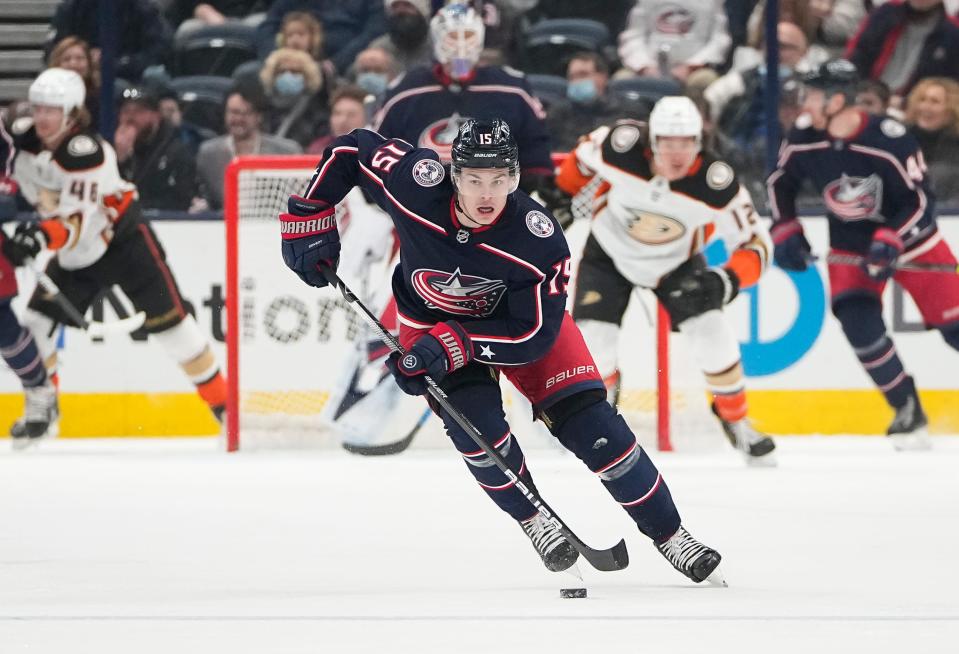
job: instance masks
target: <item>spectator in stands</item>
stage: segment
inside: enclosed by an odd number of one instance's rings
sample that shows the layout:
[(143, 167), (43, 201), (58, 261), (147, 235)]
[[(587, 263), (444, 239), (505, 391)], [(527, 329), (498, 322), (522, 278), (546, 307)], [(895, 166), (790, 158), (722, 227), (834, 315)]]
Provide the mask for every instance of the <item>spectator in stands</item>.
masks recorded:
[(620, 35), (619, 55), (626, 69), (637, 75), (655, 77), (671, 76), (690, 89), (702, 90), (718, 77), (716, 70), (724, 64), (731, 42), (722, 0), (690, 0), (681, 4), (671, 0), (637, 0), (635, 7), (630, 11), (627, 29)]
[(343, 74), (349, 67), (358, 53), (368, 46), (373, 39), (385, 33), (386, 29), (383, 0), (274, 0), (265, 20), (257, 28), (257, 44), (261, 58), (265, 58), (276, 46), (275, 40), (284, 16), (291, 11), (305, 11), (314, 15), (324, 27), (327, 39), (325, 49), (338, 74)]
[(354, 85), (346, 85), (337, 89), (332, 98), (328, 134), (317, 139), (306, 148), (308, 153), (321, 154), (329, 143), (338, 136), (349, 133), (354, 129), (361, 128), (367, 125), (369, 121), (366, 99), (368, 95), (366, 91)]
[(893, 92), (892, 106), (898, 108), (915, 83), (922, 78), (936, 76), (959, 79), (959, 26), (948, 17), (941, 0), (905, 0), (905, 2), (888, 2), (875, 8), (864, 21), (859, 31), (849, 44), (846, 55), (865, 78), (882, 80)]
[(939, 200), (959, 200), (959, 173), (956, 162), (959, 151), (959, 83), (949, 78), (928, 78), (920, 81), (909, 94), (906, 107), (905, 121), (918, 141), (928, 167), (933, 189)]
[(289, 48), (306, 52), (319, 64), (325, 78), (334, 79), (336, 72), (331, 60), (325, 58), (325, 36), (323, 27), (313, 15), (307, 12), (292, 12), (284, 16), (280, 31), (277, 36), (277, 43), (280, 48)]
[(172, 0), (166, 10), (166, 17), (176, 29), (176, 37), (182, 37), (205, 27), (221, 25), (230, 22), (236, 22), (256, 27), (265, 17), (266, 8), (271, 0)]
[(197, 170), (201, 195), (210, 209), (221, 209), (223, 205), (224, 170), (235, 156), (250, 155), (289, 155), (302, 153), (302, 148), (295, 141), (263, 133), (262, 128), (264, 111), (267, 107), (265, 98), (251, 89), (238, 87), (229, 93), (225, 101), (224, 117), (227, 133), (204, 142), (200, 147), (197, 159)]
[(430, 0), (386, 0), (386, 15), (387, 33), (371, 42), (370, 47), (383, 49), (392, 56), (400, 73), (404, 72), (412, 67), (432, 64), (432, 51), (429, 39), (429, 20), (432, 14)]
[(58, 67), (72, 70), (81, 76), (86, 87), (85, 106), (90, 114), (93, 126), (97, 125), (99, 120), (100, 96), (100, 67), (93, 57), (92, 51), (87, 42), (75, 36), (68, 36), (56, 44), (51, 51), (48, 60), (48, 67)]
[(179, 140), (188, 148), (192, 156), (196, 156), (200, 144), (205, 140), (216, 135), (212, 130), (203, 129), (184, 119), (179, 97), (174, 89), (168, 84), (157, 85), (158, 103), (158, 109), (161, 116), (175, 131)]
[(868, 113), (876, 115), (886, 115), (889, 109), (891, 93), (887, 85), (880, 81), (876, 80), (861, 80), (856, 88), (855, 104)]
[[(143, 71), (149, 66), (162, 64), (170, 51), (171, 43), (171, 29), (152, 0), (126, 0), (115, 3), (116, 13), (112, 20), (117, 42), (116, 76), (135, 82), (140, 80)], [(57, 9), (51, 23), (52, 35), (48, 45), (48, 51), (67, 36), (76, 36), (86, 41), (93, 49), (93, 60), (99, 64), (99, 0), (65, 0)]]
[(260, 80), (271, 107), (265, 115), (268, 133), (294, 140), (303, 147), (325, 132), (329, 115), (328, 104), (331, 80), (325, 78), (318, 64), (305, 52), (288, 48), (281, 48), (270, 54), (260, 72)]
[[(866, 15), (866, 6), (864, 0), (779, 0), (779, 21), (795, 23), (803, 31), (809, 44), (826, 47), (827, 58), (841, 55), (848, 41)], [(760, 0), (749, 20), (750, 42), (754, 45), (760, 41), (760, 36), (765, 30), (765, 0)]]
[(609, 67), (601, 56), (593, 52), (584, 51), (576, 54), (571, 58), (567, 67), (567, 100), (554, 103), (547, 112), (546, 123), (554, 149), (565, 152), (571, 150), (576, 144), (579, 138), (602, 125), (611, 123), (622, 117), (626, 117), (623, 107), (607, 95), (607, 87), (609, 76)]
[(114, 142), (121, 175), (137, 186), (141, 203), (146, 209), (187, 210), (194, 196), (195, 176), (195, 161), (188, 148), (179, 140), (177, 132), (161, 115), (159, 109), (159, 94), (156, 88), (144, 86), (134, 86), (123, 90)]
[(395, 60), (387, 50), (377, 47), (370, 47), (360, 53), (357, 57), (354, 65), (350, 72), (350, 80), (371, 95), (377, 103), (382, 99), (387, 88), (393, 80), (397, 77), (398, 71)]

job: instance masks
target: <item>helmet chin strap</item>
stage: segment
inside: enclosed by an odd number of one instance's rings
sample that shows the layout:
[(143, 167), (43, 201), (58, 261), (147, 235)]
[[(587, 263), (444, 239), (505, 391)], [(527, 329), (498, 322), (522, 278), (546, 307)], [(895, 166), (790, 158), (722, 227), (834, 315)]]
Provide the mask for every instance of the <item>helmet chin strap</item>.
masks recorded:
[(461, 204), (459, 197), (459, 193), (457, 193), (455, 199), (454, 197), (454, 202), (456, 210), (473, 223), (475, 227), (479, 227), (483, 225), (470, 215)]

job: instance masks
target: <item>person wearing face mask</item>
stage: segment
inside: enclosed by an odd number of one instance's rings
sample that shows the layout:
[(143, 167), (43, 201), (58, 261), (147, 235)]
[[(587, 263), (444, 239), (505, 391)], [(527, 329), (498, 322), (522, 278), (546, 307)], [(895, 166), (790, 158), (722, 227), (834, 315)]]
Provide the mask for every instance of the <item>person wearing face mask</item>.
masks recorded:
[(428, 66), (432, 60), (432, 52), (429, 39), (429, 20), (431, 13), (431, 0), (385, 0), (387, 33), (371, 42), (370, 48), (381, 48), (390, 54), (396, 62), (397, 69), (401, 73), (418, 66)]
[(396, 76), (396, 64), (394, 58), (386, 49), (378, 47), (371, 47), (359, 53), (351, 73), (354, 83), (375, 99), (375, 107), (383, 97), (389, 85)]
[(276, 136), (290, 139), (305, 147), (317, 137), (323, 134), (329, 115), (328, 100), (329, 80), (325, 78), (317, 62), (306, 52), (289, 48), (280, 48), (272, 53), (264, 63), (259, 75), (260, 81), (269, 103), (269, 110), (265, 115), (266, 120), (265, 131)]
[(850, 41), (846, 51), (846, 58), (852, 62), (865, 78), (882, 80), (893, 92), (892, 106), (900, 109), (903, 99), (918, 80), (934, 76), (959, 79), (959, 26), (948, 16), (941, 0), (907, 0), (903, 2), (888, 2), (875, 8), (863, 22), (854, 38)]
[(621, 117), (630, 117), (641, 118), (645, 116), (627, 116), (623, 107), (608, 96), (606, 92), (609, 75), (608, 65), (603, 57), (594, 52), (584, 51), (574, 55), (570, 60), (567, 67), (567, 99), (553, 104), (548, 111), (546, 124), (555, 149), (562, 151), (567, 151), (573, 148), (581, 135)]
[(928, 167), (933, 188), (939, 201), (959, 201), (959, 183), (955, 163), (956, 155), (959, 151), (959, 83), (945, 78), (928, 78), (919, 82), (907, 98), (905, 122), (918, 141)]

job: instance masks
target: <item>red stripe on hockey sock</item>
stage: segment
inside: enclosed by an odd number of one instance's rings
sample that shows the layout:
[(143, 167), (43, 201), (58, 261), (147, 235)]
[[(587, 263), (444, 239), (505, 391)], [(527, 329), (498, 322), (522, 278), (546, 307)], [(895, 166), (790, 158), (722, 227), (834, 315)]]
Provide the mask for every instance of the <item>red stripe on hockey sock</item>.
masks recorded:
[(651, 489), (645, 494), (639, 498), (633, 501), (619, 504), (625, 507), (629, 507), (636, 506), (645, 502), (656, 492), (661, 483), (662, 479), (661, 473), (658, 472), (656, 480)]
[[(509, 438), (511, 434), (510, 430), (508, 428), (503, 436), (496, 442), (492, 444), (493, 449), (497, 449), (501, 447)], [(473, 458), (481, 455), (485, 455), (485, 451), (481, 449), (476, 451), (462, 454), (464, 457), (468, 457)]]
[[(505, 484), (498, 486), (490, 486), (478, 481), (476, 482), (486, 490), (497, 491), (505, 490), (514, 485), (515, 481), (510, 481)], [(520, 477), (525, 471), (525, 457), (518, 472)]]
[(598, 470), (594, 471), (597, 474), (601, 474), (609, 470), (617, 465), (632, 454), (639, 446), (638, 443), (634, 443), (627, 451), (607, 465)]

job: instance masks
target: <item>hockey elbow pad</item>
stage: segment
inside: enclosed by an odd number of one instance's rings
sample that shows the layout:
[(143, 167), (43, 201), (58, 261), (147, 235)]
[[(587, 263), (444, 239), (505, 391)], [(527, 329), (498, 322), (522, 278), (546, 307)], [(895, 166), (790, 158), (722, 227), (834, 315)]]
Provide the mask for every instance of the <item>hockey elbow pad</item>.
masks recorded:
[(320, 288), (327, 286), (328, 282), (320, 267), (325, 266), (335, 271), (338, 264), (340, 252), (340, 239), (336, 223), (335, 208), (324, 202), (292, 195), (288, 203), (288, 211), (279, 215), (282, 241), (281, 247), (284, 263), (300, 277), (306, 284)]

